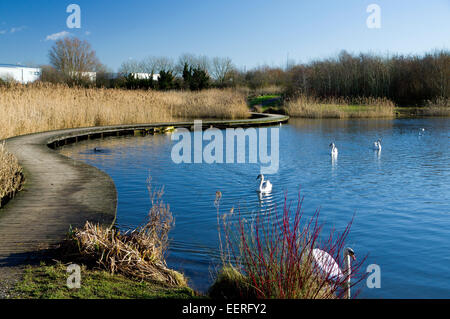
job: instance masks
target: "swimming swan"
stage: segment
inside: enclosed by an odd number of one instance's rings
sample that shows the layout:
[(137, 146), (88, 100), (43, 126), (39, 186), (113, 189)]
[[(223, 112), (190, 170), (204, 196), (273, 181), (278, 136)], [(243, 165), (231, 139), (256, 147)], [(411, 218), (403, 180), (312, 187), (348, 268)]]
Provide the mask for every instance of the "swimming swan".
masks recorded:
[(337, 157), (338, 153), (338, 149), (336, 147), (334, 143), (332, 143), (329, 145), (331, 148), (331, 156), (333, 157)]
[(264, 193), (271, 192), (272, 188), (272, 185), (269, 180), (265, 181), (264, 179), (264, 175), (260, 174), (259, 176), (258, 174), (257, 180), (260, 179), (262, 179), (261, 180), (258, 191), (262, 193)]
[(382, 147), (381, 146), (381, 140), (376, 140), (378, 141), (374, 142), (372, 149), (374, 150), (381, 151)]

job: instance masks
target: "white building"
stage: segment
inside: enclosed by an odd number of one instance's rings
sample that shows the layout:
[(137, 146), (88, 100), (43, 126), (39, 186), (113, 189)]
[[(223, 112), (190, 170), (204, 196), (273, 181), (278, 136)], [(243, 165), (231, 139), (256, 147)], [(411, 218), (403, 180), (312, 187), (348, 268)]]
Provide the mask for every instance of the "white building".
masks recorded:
[[(152, 75), (151, 73), (132, 73), (135, 79), (150, 79)], [(153, 74), (153, 80), (156, 81), (159, 79), (160, 75), (158, 74)]]
[(28, 83), (33, 82), (39, 79), (42, 72), (42, 68), (34, 68), (22, 66), (2, 64), (0, 64), (0, 79), (5, 80), (13, 80), (20, 83), (24, 84)]

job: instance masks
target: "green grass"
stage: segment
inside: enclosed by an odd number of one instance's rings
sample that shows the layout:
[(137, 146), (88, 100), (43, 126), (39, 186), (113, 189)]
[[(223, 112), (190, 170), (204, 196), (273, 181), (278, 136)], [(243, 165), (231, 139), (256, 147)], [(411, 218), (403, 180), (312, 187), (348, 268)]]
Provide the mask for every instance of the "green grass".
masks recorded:
[(446, 117), (450, 116), (450, 107), (442, 106), (426, 106), (422, 107), (396, 107), (395, 110), (397, 116), (400, 117), (415, 117), (420, 116), (418, 117), (427, 116), (437, 116)]
[(164, 285), (163, 284), (132, 280), (117, 274), (113, 275), (107, 272), (99, 270), (89, 270), (83, 266), (81, 270), (81, 289), (69, 289), (66, 285), (67, 279), (69, 274), (66, 271), (66, 266), (59, 263), (54, 265), (41, 264), (40, 266), (29, 266), (25, 271), (22, 281), (17, 284), (13, 292), (16, 298), (29, 299), (147, 299), (166, 298), (187, 299), (196, 298), (195, 292), (189, 288), (175, 288)]
[(282, 104), (281, 95), (277, 94), (272, 94), (274, 95), (264, 95), (251, 98), (249, 98), (249, 102), (248, 100), (250, 106), (261, 105), (264, 107), (272, 107), (279, 106)]
[(230, 299), (237, 299), (241, 298), (248, 299), (252, 299), (257, 297), (256, 291), (254, 290), (249, 282), (248, 278), (241, 274), (236, 268), (231, 265), (225, 265), (222, 269), (218, 274), (216, 280), (210, 288), (208, 292), (209, 297), (216, 299), (221, 299), (225, 298)]
[(321, 104), (321, 108), (331, 110), (335, 109), (339, 109), (344, 112), (349, 113), (353, 113), (369, 111), (374, 108), (373, 106), (361, 105), (347, 105), (329, 104)]

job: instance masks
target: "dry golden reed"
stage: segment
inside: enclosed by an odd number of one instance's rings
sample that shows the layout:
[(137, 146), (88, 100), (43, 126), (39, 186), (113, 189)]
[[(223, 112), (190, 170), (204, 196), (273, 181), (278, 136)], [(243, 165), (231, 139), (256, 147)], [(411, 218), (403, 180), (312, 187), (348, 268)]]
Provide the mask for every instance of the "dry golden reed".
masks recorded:
[(450, 98), (439, 97), (431, 101), (427, 101), (426, 106), (417, 110), (419, 115), (428, 116), (436, 116), (445, 117), (450, 116)]
[(382, 117), (394, 117), (395, 106), (393, 102), (385, 98), (361, 98), (349, 100), (344, 98), (331, 98), (322, 100), (312, 97), (302, 95), (288, 101), (287, 100), (286, 107), (287, 114), (294, 117), (319, 118), (359, 118)]
[(151, 179), (148, 179), (148, 186), (152, 205), (144, 225), (123, 234), (116, 229), (98, 225), (87, 222), (84, 227), (73, 231), (69, 244), (75, 244), (82, 258), (95, 261), (100, 267), (114, 273), (119, 273), (128, 277), (136, 279), (161, 282), (173, 286), (188, 286), (185, 277), (180, 273), (168, 268), (165, 259), (165, 253), (169, 245), (168, 233), (175, 223), (169, 207), (162, 201), (163, 189), (152, 191), (151, 186)]
[(119, 89), (73, 88), (63, 85), (56, 85), (45, 83), (38, 83), (30, 85), (14, 84), (0, 87), (0, 139), (31, 133), (61, 129), (107, 125), (151, 123), (172, 121), (181, 119), (206, 118), (234, 119), (248, 117), (249, 113), (244, 95), (235, 90), (222, 90), (214, 89), (197, 92), (181, 91), (171, 91), (165, 92), (149, 90), (145, 91), (134, 91)]
[(13, 197), (21, 188), (23, 184), (23, 178), (22, 169), (19, 164), (16, 158), (10, 153), (6, 149), (4, 143), (0, 143), (0, 208), (3, 200)]

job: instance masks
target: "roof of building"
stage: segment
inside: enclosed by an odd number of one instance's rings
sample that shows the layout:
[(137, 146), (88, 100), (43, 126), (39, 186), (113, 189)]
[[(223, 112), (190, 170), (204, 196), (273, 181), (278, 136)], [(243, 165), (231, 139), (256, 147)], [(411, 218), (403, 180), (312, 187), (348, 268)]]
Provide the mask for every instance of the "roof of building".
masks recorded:
[(39, 67), (30, 67), (21, 65), (7, 64), (0, 64), (0, 69), (1, 67), (14, 68), (30, 68), (35, 69)]

